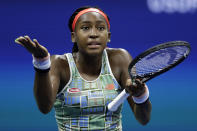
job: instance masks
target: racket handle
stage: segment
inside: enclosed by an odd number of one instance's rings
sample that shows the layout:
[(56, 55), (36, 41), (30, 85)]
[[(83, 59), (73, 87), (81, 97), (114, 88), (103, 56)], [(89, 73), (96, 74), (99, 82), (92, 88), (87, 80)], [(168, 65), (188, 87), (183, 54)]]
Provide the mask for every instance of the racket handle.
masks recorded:
[(125, 99), (127, 99), (130, 94), (125, 92), (127, 91), (124, 89), (113, 101), (108, 104), (108, 110), (114, 112), (112, 111), (116, 111), (119, 106), (123, 103)]

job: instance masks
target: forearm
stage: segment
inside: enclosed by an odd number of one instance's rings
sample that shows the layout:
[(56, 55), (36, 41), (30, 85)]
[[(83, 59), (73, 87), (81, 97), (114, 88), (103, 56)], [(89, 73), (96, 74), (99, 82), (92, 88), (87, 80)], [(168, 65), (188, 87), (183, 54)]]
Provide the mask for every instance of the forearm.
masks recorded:
[[(139, 90), (140, 86), (135, 87), (136, 90), (139, 89), (138, 92), (133, 90), (133, 93), (131, 90), (130, 93), (133, 94), (129, 96), (128, 99), (127, 99), (133, 112), (134, 112), (135, 117), (142, 125), (146, 125), (149, 121), (150, 119), (152, 106), (150, 101), (149, 98), (149, 91), (147, 85), (146, 85), (142, 83), (141, 90), (140, 88)], [(130, 79), (129, 82), (131, 82)], [(141, 84), (139, 83), (138, 83), (139, 85)], [(128, 91), (130, 88), (128, 89), (127, 87)], [(140, 91), (140, 96), (139, 94)], [(137, 97), (136, 95), (137, 93)]]
[[(59, 77), (58, 67), (57, 69), (54, 61), (52, 65), (50, 55), (48, 51), (44, 46), (40, 45), (36, 39), (35, 39), (32, 41), (29, 36), (25, 36), (23, 37), (21, 36), (15, 40), (15, 42), (23, 46), (28, 52), (32, 54), (33, 58), (33, 65), (36, 71), (35, 75), (34, 88), (34, 94), (39, 108), (42, 113), (48, 113), (51, 109), (55, 100), (56, 95), (59, 87)], [(49, 77), (49, 72), (50, 74), (50, 76)], [(50, 72), (49, 71), (50, 68)]]
[(34, 90), (34, 95), (38, 106), (41, 112), (45, 114), (49, 112), (51, 109), (53, 105), (54, 99), (53, 93), (52, 86), (49, 75), (49, 72), (45, 73), (41, 73), (37, 72), (35, 73)]
[(141, 104), (135, 104), (134, 102), (133, 106), (133, 110), (135, 117), (142, 125), (146, 125), (150, 120), (152, 107), (150, 100), (148, 99), (147, 101)]

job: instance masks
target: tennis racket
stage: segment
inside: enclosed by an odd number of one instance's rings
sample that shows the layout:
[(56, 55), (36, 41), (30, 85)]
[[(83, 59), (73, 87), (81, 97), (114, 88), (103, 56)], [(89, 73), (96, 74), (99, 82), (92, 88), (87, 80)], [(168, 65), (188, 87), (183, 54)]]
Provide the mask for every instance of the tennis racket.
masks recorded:
[[(139, 79), (143, 82), (146, 82), (159, 75), (171, 69), (183, 61), (189, 54), (191, 49), (189, 43), (184, 41), (172, 41), (165, 43), (154, 46), (151, 48), (145, 51), (139, 55), (134, 59), (133, 59), (128, 68), (128, 70), (130, 77), (133, 82), (135, 82), (135, 79)], [(108, 104), (108, 110), (111, 111), (116, 111), (117, 109), (124, 101), (130, 94), (126, 92), (125, 88), (113, 101)]]

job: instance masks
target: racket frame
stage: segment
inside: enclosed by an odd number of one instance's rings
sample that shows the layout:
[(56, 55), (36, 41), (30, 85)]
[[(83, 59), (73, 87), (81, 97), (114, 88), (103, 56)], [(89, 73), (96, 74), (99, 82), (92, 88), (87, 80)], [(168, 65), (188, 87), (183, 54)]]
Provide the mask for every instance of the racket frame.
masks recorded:
[[(142, 53), (137, 56), (137, 57), (133, 59), (131, 63), (129, 65), (128, 70), (130, 77), (132, 80), (133, 82), (135, 79), (139, 79), (143, 82), (148, 82), (146, 81), (150, 80), (155, 77), (169, 70), (174, 67), (180, 63), (188, 56), (191, 49), (191, 48), (188, 42), (184, 41), (171, 41), (169, 42), (168, 42), (154, 46), (148, 49)], [(171, 65), (170, 65), (163, 69), (159, 71), (153, 73), (149, 73), (143, 76), (144, 77), (137, 76), (139, 75), (132, 76), (131, 71), (133, 67), (139, 60), (152, 53), (159, 50), (164, 49), (168, 47), (173, 47), (176, 46), (184, 46), (188, 47), (189, 50), (188, 51), (185, 55), (180, 58), (177, 62)]]

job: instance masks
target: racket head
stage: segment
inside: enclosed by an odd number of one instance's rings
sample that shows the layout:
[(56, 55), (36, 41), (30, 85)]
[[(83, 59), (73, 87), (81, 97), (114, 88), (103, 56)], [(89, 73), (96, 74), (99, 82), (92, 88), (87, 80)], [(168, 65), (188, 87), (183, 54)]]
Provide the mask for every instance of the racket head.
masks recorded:
[(129, 74), (132, 80), (136, 79), (140, 79), (143, 82), (145, 82), (167, 71), (171, 69), (182, 62), (185, 58), (189, 55), (191, 48), (189, 43), (185, 41), (172, 41), (154, 46), (153, 47), (148, 49), (142, 53), (137, 56), (130, 64), (128, 68)]

